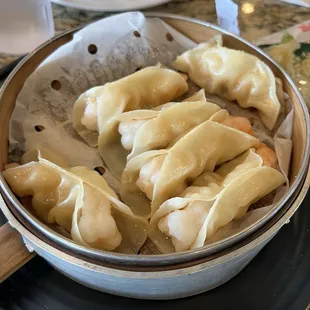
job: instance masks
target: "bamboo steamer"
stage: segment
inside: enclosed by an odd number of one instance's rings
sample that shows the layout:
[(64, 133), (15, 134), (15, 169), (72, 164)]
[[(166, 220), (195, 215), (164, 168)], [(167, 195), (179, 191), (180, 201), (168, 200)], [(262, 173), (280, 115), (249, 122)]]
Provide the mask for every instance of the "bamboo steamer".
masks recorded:
[[(168, 299), (189, 296), (211, 289), (227, 281), (240, 272), (289, 219), (301, 203), (309, 187), (308, 169), (309, 165), (309, 118), (307, 109), (299, 93), (291, 79), (263, 52), (246, 41), (211, 24), (183, 17), (164, 14), (149, 14), (148, 17), (158, 17), (179, 31), (198, 43), (207, 40), (215, 35), (222, 34), (225, 46), (246, 51), (258, 57), (270, 66), (276, 76), (282, 80), (285, 91), (293, 101), (295, 112), (293, 130), (293, 149), (290, 174), (291, 186), (289, 192), (279, 203), (276, 209), (261, 220), (255, 227), (251, 227), (238, 235), (204, 248), (179, 254), (159, 255), (124, 255), (84, 248), (59, 235), (47, 226), (41, 223), (23, 207), (10, 190), (2, 176), (0, 182), (3, 199), (0, 203), (0, 207), (10, 222), (0, 229), (0, 261), (2, 268), (0, 275), (3, 279), (32, 257), (34, 251), (44, 258), (55, 268), (69, 277), (89, 287), (114, 294), (138, 298), (159, 299)], [(2, 126), (0, 133), (0, 165), (1, 171), (8, 160), (8, 132), (10, 118), (18, 95), (25, 81), (44, 59), (59, 47), (73, 39), (73, 35), (79, 28), (65, 33), (47, 42), (31, 54), (17, 67), (3, 86), (0, 96), (0, 119)], [(21, 235), (27, 247), (21, 241)], [(8, 262), (8, 257), (14, 258)]]

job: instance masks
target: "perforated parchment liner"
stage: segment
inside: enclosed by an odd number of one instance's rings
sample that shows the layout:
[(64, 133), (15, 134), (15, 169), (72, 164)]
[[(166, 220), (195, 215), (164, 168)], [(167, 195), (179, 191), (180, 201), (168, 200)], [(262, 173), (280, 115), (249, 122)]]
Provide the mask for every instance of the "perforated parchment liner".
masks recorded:
[[(86, 27), (75, 34), (72, 41), (61, 47), (45, 60), (33, 74), (26, 81), (18, 97), (10, 123), (9, 152), (11, 162), (18, 162), (24, 152), (37, 145), (41, 145), (56, 152), (66, 160), (71, 166), (84, 165), (92, 168), (99, 167), (106, 168), (96, 148), (88, 147), (74, 130), (72, 124), (72, 109), (75, 101), (81, 93), (92, 87), (116, 80), (130, 74), (143, 67), (154, 65), (159, 62), (167, 66), (181, 53), (194, 47), (196, 44), (157, 18), (145, 18), (143, 14), (138, 12), (133, 12), (114, 16), (97, 22)], [(229, 110), (234, 115), (245, 116), (251, 119), (256, 135), (263, 141), (274, 146), (276, 150), (282, 172), (287, 173), (292, 144), (291, 139), (293, 114), (292, 105), (287, 97), (277, 128), (277, 132), (269, 133), (262, 125), (256, 113), (240, 108), (237, 104), (229, 102), (210, 96), (210, 100)], [(273, 208), (273, 204), (265, 207), (249, 211), (243, 219), (235, 221), (221, 229), (208, 243), (227, 237), (240, 231), (257, 221)], [(120, 183), (106, 170), (104, 176), (111, 186), (118, 192)], [(272, 202), (273, 203), (286, 193), (287, 187), (282, 186), (277, 192)], [(150, 254), (152, 247), (148, 246), (142, 252)]]

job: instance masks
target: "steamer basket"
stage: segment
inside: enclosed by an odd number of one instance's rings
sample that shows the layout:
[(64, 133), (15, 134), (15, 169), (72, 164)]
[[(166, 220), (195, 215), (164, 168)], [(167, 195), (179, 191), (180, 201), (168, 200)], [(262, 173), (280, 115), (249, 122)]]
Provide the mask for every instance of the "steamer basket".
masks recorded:
[[(25, 260), (31, 257), (22, 247), (22, 242), (17, 238), (20, 233), (29, 251), (34, 251), (48, 261), (50, 265), (63, 274), (81, 284), (94, 289), (112, 294), (134, 298), (160, 300), (181, 298), (195, 295), (212, 289), (226, 282), (238, 274), (263, 248), (275, 235), (283, 225), (287, 223), (298, 208), (308, 191), (310, 180), (310, 170), (307, 175), (307, 179), (303, 181), (286, 206), (259, 230), (238, 244), (226, 250), (206, 258), (191, 262), (163, 267), (135, 267), (127, 267), (100, 262), (79, 255), (67, 249), (63, 248), (40, 233), (23, 218), (17, 210), (13, 213), (0, 197), (0, 206), (10, 223), (18, 232), (11, 235), (16, 249), (7, 254), (17, 255)], [(18, 262), (16, 258), (14, 262), (16, 266)]]
[[(2, 193), (6, 202), (1, 207), (10, 222), (20, 233), (24, 238), (28, 246), (50, 262), (56, 268), (70, 277), (88, 286), (111, 293), (140, 298), (174, 298), (192, 295), (212, 288), (225, 282), (238, 273), (260, 250), (275, 234), (280, 228), (293, 214), (300, 204), (309, 186), (309, 180), (305, 180), (309, 165), (309, 119), (307, 109), (299, 93), (291, 79), (265, 54), (259, 49), (242, 39), (210, 24), (187, 18), (163, 14), (149, 14), (148, 17), (160, 17), (167, 23), (196, 42), (202, 42), (215, 35), (222, 34), (225, 46), (246, 51), (258, 57), (270, 66), (276, 76), (282, 80), (285, 91), (293, 101), (295, 112), (293, 131), (293, 149), (290, 174), (291, 186), (287, 195), (277, 204), (277, 208), (262, 218), (258, 224), (251, 226), (239, 234), (200, 249), (177, 254), (163, 255), (124, 255), (84, 248), (56, 233), (49, 227), (41, 223), (29, 212), (24, 208), (13, 194), (2, 176), (0, 180)], [(29, 56), (17, 67), (3, 86), (0, 96), (0, 119), (3, 127), (0, 132), (0, 140), (1, 150), (0, 154), (1, 170), (8, 160), (8, 133), (9, 121), (15, 104), (16, 98), (25, 81), (44, 59), (59, 47), (73, 39), (73, 34), (80, 29), (75, 29), (59, 36), (47, 42)], [(19, 238), (20, 259), (10, 263), (6, 268), (12, 270), (29, 259), (30, 255), (21, 246)], [(15, 253), (13, 247), (8, 247), (6, 257)], [(14, 243), (17, 235), (11, 232), (11, 242)], [(7, 270), (2, 277), (7, 276), (11, 271)], [(130, 287), (125, 283), (130, 279)], [(165, 285), (159, 285), (159, 281), (163, 281)], [(9, 231), (8, 226), (1, 230)], [(187, 287), (179, 282), (185, 281)], [(5, 261), (2, 254), (1, 260)]]

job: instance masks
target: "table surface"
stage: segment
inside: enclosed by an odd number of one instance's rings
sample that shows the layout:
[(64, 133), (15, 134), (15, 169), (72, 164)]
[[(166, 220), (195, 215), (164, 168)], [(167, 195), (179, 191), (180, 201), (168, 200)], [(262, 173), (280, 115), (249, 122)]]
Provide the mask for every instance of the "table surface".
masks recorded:
[[(233, 0), (239, 5), (238, 24), (241, 36), (251, 41), (271, 33), (279, 31), (306, 20), (310, 20), (310, 9), (289, 4), (278, 0)], [(162, 12), (187, 16), (217, 24), (217, 16), (216, 12), (215, 1), (211, 0), (176, 0), (167, 4), (142, 11), (147, 12)], [(86, 11), (63, 7), (59, 5), (53, 4), (53, 10), (56, 34), (60, 33), (64, 31), (95, 20), (111, 15), (111, 13)], [(0, 54), (0, 67), (12, 61), (16, 57)]]

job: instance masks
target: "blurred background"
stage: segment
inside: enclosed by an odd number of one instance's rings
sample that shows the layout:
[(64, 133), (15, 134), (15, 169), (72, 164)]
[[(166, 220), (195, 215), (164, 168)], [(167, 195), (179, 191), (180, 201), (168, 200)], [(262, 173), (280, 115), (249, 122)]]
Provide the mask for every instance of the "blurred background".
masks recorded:
[[(69, 29), (79, 26), (124, 10), (135, 10), (141, 7), (153, 6), (142, 10), (144, 12), (161, 12), (186, 16), (217, 24), (241, 35), (248, 40), (253, 41), (260, 37), (285, 29), (303, 21), (310, 20), (310, 11), (308, 7), (309, 0), (290, 0), (302, 5), (293, 5), (281, 0), (192, 0), (129, 0), (125, 1), (95, 0), (54, 0), (54, 2), (66, 4), (67, 6), (52, 3), (48, 0), (0, 0), (0, 67), (19, 57), (10, 54), (21, 54), (32, 49), (50, 36), (54, 35), (54, 26), (56, 35)], [(12, 34), (18, 38), (13, 40)], [(155, 4), (168, 2), (162, 5)], [(33, 38), (37, 35), (37, 41)], [(78, 9), (84, 7), (89, 9)], [(27, 19), (28, 24), (24, 25)], [(29, 38), (31, 33), (33, 37)]]
[[(291, 32), (298, 42), (303, 44), (301, 50), (295, 46), (292, 51), (296, 57), (302, 55), (302, 58), (294, 58), (296, 76), (290, 72), (309, 106), (310, 89), (307, 82), (310, 78), (309, 68), (310, 62), (308, 55), (310, 36), (310, 0), (173, 0), (112, 0), (0, 0), (0, 85), (13, 67), (20, 61), (21, 57), (34, 49), (46, 40), (65, 31), (116, 13), (139, 9), (143, 12), (161, 12), (186, 16), (216, 24), (229, 31), (241, 36), (259, 46), (268, 47), (272, 44), (281, 43), (282, 32), (295, 26)], [(269, 39), (268, 35), (281, 32), (280, 37)]]

